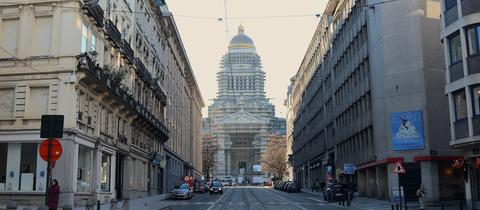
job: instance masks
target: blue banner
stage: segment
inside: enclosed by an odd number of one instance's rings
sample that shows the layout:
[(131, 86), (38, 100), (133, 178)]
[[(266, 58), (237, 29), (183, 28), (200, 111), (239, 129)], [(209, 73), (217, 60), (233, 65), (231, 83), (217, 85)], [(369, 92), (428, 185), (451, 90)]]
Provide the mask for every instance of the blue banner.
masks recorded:
[(399, 112), (391, 114), (391, 123), (392, 145), (392, 149), (395, 151), (409, 150), (424, 149), (424, 136), (423, 119), (423, 115), (422, 111), (413, 111), (411, 112)]

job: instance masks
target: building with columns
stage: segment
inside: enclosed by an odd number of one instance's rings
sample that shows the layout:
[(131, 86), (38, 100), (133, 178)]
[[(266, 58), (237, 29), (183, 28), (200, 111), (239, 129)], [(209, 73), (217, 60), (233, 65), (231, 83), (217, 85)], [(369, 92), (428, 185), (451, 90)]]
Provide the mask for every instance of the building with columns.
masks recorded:
[(448, 99), (450, 113), (449, 117), (450, 127), (450, 147), (463, 150), (463, 157), (458, 160), (460, 164), (458, 170), (465, 170), (464, 184), (466, 193), (465, 198), (468, 209), (480, 209), (480, 117), (480, 76), (480, 2), (476, 0), (441, 0), (441, 27), (440, 34), (444, 49), (446, 70), (445, 75), (446, 82), (445, 89)]
[(219, 146), (216, 159), (216, 165), (213, 171), (213, 178), (217, 177), (221, 179), (234, 179), (243, 180), (251, 183), (255, 179), (263, 178), (267, 174), (262, 171), (254, 170), (254, 166), (261, 165), (261, 159), (267, 145), (267, 136), (274, 131), (275, 113), (274, 107), (265, 96), (264, 86), (265, 80), (265, 72), (262, 71), (260, 57), (256, 52), (254, 43), (245, 33), (243, 26), (239, 26), (237, 35), (232, 38), (228, 47), (228, 52), (222, 57), (220, 70), (217, 74), (218, 88), (217, 98), (215, 98), (213, 104), (207, 108), (209, 116), (204, 122), (204, 131), (210, 132), (207, 136), (214, 139)]
[(46, 177), (46, 163), (38, 154), (41, 114), (59, 114), (65, 117), (63, 137), (60, 141), (64, 152), (53, 168), (53, 177), (60, 182), (60, 206), (81, 206), (88, 202), (108, 202), (112, 199), (132, 199), (166, 192), (173, 183), (177, 183), (186, 175), (200, 177), (201, 164), (199, 150), (201, 142), (201, 110), (203, 101), (172, 15), (163, 1), (144, 0), (126, 1), (108, 0), (26, 1), (2, 3), (0, 12), (0, 203), (5, 203), (8, 199), (35, 205), (43, 203)]

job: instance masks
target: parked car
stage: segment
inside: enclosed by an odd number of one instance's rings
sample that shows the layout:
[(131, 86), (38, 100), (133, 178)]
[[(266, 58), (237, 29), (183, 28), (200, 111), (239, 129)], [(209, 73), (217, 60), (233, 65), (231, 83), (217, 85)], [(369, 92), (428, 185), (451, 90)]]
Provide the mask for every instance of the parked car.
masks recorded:
[(194, 183), (194, 187), (193, 191), (195, 192), (204, 193), (208, 191), (208, 189), (207, 185), (205, 181), (197, 181), (195, 185)]
[(300, 188), (296, 182), (292, 182), (288, 185), (287, 190), (288, 193), (295, 192), (299, 192), (301, 191)]
[(284, 183), (281, 188), (282, 191), (286, 191), (288, 186), (288, 185), (292, 182), (288, 181)]
[(344, 198), (344, 193), (342, 189), (342, 185), (339, 183), (328, 183), (325, 188), (323, 193), (325, 202), (326, 201), (330, 201), (333, 202), (341, 200)]
[(187, 183), (184, 183), (179, 186), (175, 186), (171, 193), (171, 198), (174, 199), (182, 198), (185, 199), (191, 199), (193, 196), (193, 191), (189, 186)]
[(280, 189), (281, 184), (282, 186), (283, 181), (277, 181), (275, 184), (274, 189)]
[(212, 182), (211, 186), (210, 187), (210, 194), (219, 193), (219, 194), (223, 194), (224, 191), (222, 183), (218, 182)]

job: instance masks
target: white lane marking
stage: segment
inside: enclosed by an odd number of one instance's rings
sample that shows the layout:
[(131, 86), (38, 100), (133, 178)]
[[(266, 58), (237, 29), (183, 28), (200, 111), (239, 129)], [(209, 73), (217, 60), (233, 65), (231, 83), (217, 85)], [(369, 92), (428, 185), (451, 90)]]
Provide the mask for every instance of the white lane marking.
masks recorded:
[(305, 198), (316, 201), (322, 203), (324, 203), (324, 201), (313, 198), (309, 197), (305, 197)]
[(233, 189), (229, 189), (228, 192), (227, 192), (221, 196), (218, 200), (213, 203), (207, 210), (211, 210), (215, 205), (227, 195), (233, 191)]
[[(282, 196), (278, 195), (274, 193), (269, 190), (265, 190), (269, 193), (270, 193), (278, 198), (279, 198), (284, 201), (290, 203), (291, 203), (291, 202), (286, 199)], [(303, 210), (307, 210), (308, 209), (304, 208), (301, 206), (295, 203), (292, 203), (294, 205)]]

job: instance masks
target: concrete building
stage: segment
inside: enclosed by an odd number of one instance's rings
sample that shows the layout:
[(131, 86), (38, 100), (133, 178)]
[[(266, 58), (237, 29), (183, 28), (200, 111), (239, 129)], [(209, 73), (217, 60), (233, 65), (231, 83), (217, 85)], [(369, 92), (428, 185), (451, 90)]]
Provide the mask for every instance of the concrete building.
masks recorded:
[(217, 177), (221, 179), (237, 179), (250, 182), (257, 177), (262, 177), (267, 175), (259, 171), (254, 171), (254, 165), (260, 165), (262, 155), (265, 151), (267, 143), (267, 136), (274, 131), (275, 117), (275, 112), (274, 107), (265, 96), (264, 86), (265, 78), (265, 72), (262, 71), (260, 57), (256, 52), (255, 46), (251, 38), (245, 34), (243, 26), (238, 27), (238, 34), (232, 38), (228, 47), (228, 51), (222, 58), (220, 71), (217, 73), (218, 87), (217, 97), (208, 109), (209, 113), (209, 117), (204, 121), (204, 131), (210, 131), (210, 135), (216, 140), (219, 147), (217, 154), (216, 166), (213, 172), (213, 177)]
[[(294, 178), (305, 188), (311, 188), (314, 181), (324, 182), (336, 179), (349, 181), (355, 186), (361, 196), (394, 200), (394, 189), (398, 189), (399, 178), (407, 199), (412, 200), (417, 198), (415, 192), (422, 183), (426, 185), (428, 202), (432, 202), (457, 199), (461, 199), (463, 192), (461, 173), (452, 169), (451, 162), (459, 155), (458, 151), (449, 148), (448, 109), (448, 103), (443, 91), (444, 83), (444, 71), (442, 47), (440, 43), (431, 37), (438, 37), (439, 29), (440, 2), (436, 0), (406, 1), (393, 1), (385, 2), (369, 0), (330, 0), (327, 5), (300, 67), (293, 79), (291, 94), (291, 114), (289, 120), (293, 120), (293, 149)], [(397, 162), (401, 162), (408, 173), (399, 176), (393, 172)], [(344, 164), (356, 164), (356, 169), (353, 175), (345, 174)]]
[(445, 73), (446, 83), (445, 89), (448, 99), (450, 110), (450, 126), (451, 136), (450, 147), (463, 150), (463, 158), (458, 160), (464, 164), (459, 165), (459, 170), (466, 169), (465, 184), (467, 206), (471, 209), (480, 209), (480, 123), (478, 115), (480, 115), (479, 90), (480, 79), (479, 75), (480, 71), (480, 2), (475, 0), (464, 0), (460, 1), (452, 0), (442, 0), (441, 15), (441, 29), (440, 33), (445, 52), (445, 61), (446, 69)]
[[(127, 199), (163, 193), (168, 189), (166, 185), (181, 178), (169, 178), (171, 174), (176, 176), (193, 175), (202, 167), (196, 151), (200, 144), (201, 109), (203, 102), (173, 19), (164, 2), (147, 0), (127, 1), (106, 0), (94, 1), (28, 1), (3, 3), (0, 7), (1, 14), (0, 21), (1, 52), (0, 67), (0, 203), (10, 199), (34, 205), (43, 203), (46, 177), (46, 163), (38, 155), (40, 119), (42, 114), (60, 114), (65, 116), (64, 135), (60, 141), (63, 148), (62, 157), (56, 162), (52, 177), (60, 182), (60, 206), (81, 206), (88, 202), (109, 202), (110, 198)], [(169, 161), (170, 154), (175, 154), (178, 162)]]

